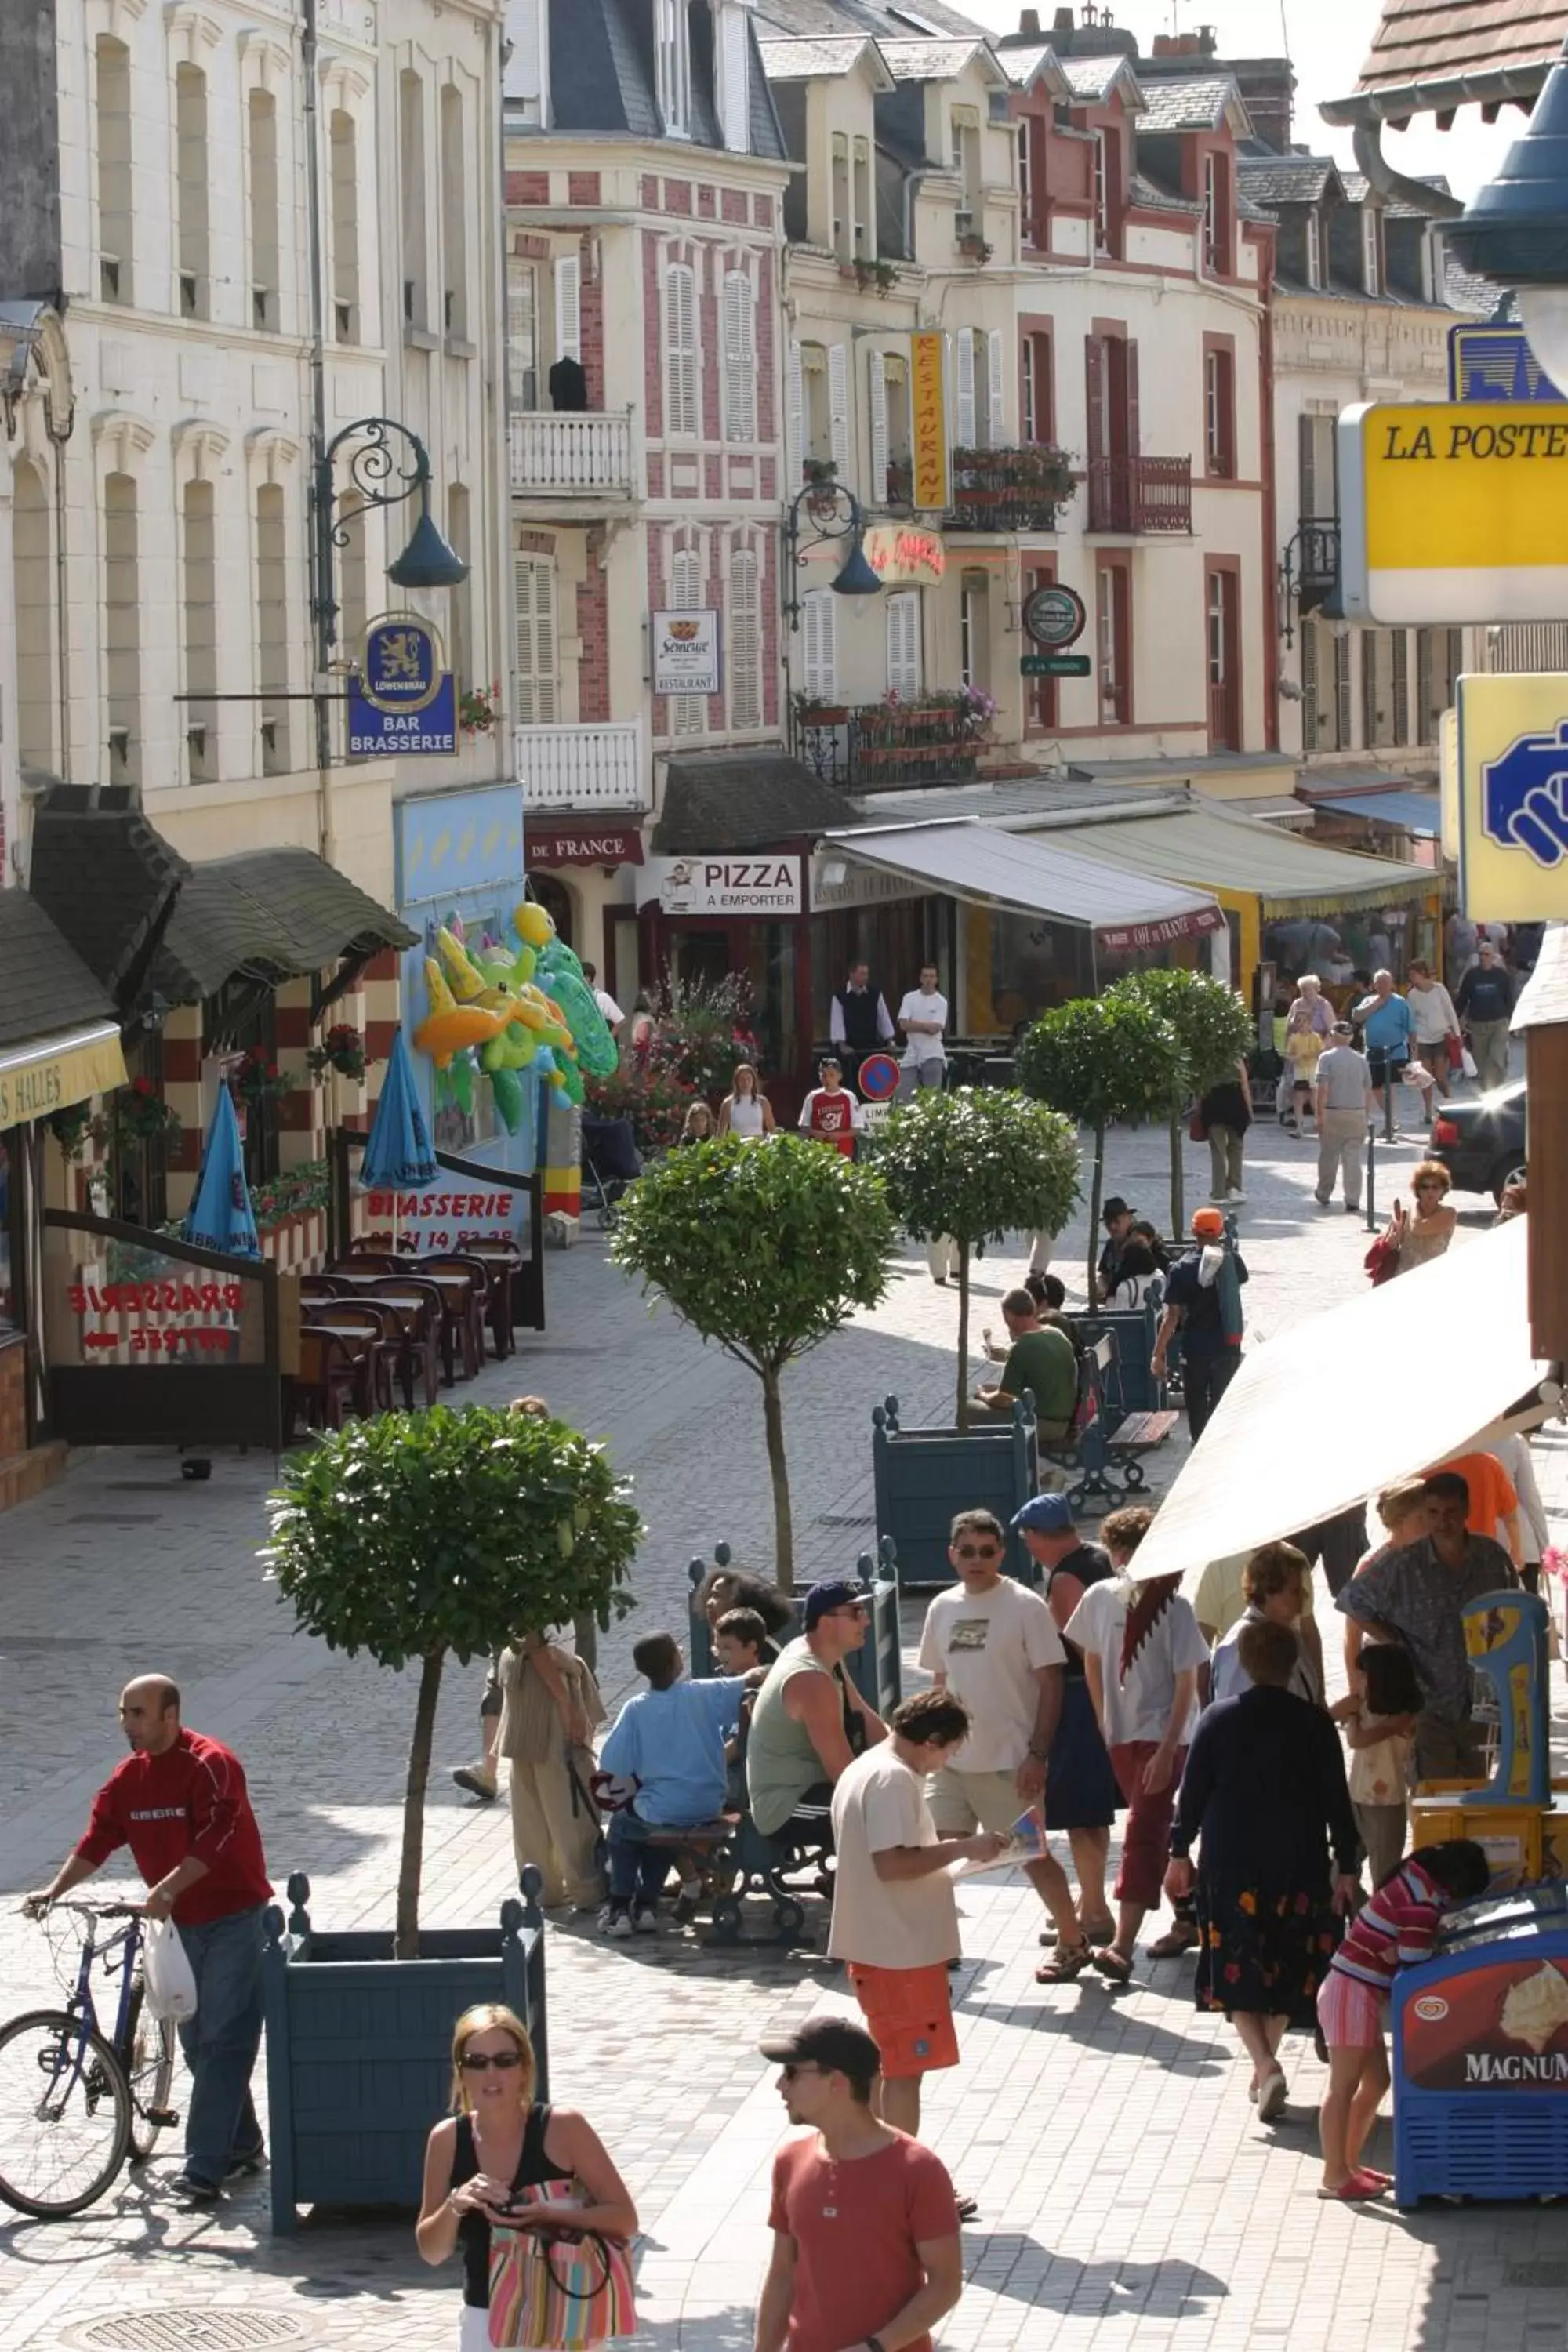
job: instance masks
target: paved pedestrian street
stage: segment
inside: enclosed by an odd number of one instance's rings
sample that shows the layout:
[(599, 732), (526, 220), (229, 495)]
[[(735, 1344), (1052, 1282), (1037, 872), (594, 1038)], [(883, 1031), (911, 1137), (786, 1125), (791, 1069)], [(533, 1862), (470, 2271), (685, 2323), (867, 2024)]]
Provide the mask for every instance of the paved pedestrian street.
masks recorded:
[[(1322, 2073), (1304, 2042), (1287, 2043), (1291, 2103), (1279, 2125), (1258, 2124), (1232, 2036), (1192, 2010), (1187, 1963), (1141, 1964), (1133, 1989), (1035, 1986), (1038, 1905), (1022, 1880), (963, 1885), (964, 1957), (956, 1993), (963, 2064), (931, 2084), (926, 2129), (981, 2214), (965, 2233), (967, 2289), (941, 2341), (976, 2351), (1191, 2352), (1276, 2344), (1296, 2352), (1547, 2352), (1565, 2340), (1562, 2214), (1547, 2208), (1347, 2210), (1316, 2201), (1315, 2115)], [(184, 1687), (186, 1721), (232, 1744), (247, 1766), (275, 1881), (306, 1870), (320, 1926), (388, 1925), (413, 1685), (295, 1636), (256, 1559), (270, 1464), (220, 1460), (208, 1485), (184, 1485), (168, 1452), (83, 1456), (62, 1485), (0, 1522), (0, 2011), (51, 1996), (45, 1934), (15, 1907), (80, 1833), (89, 1798), (121, 1752), (114, 1697), (132, 1672), (164, 1668)], [(574, 1917), (547, 1931), (553, 2095), (585, 2110), (628, 2178), (642, 2216), (640, 2343), (713, 2351), (748, 2346), (782, 2109), (755, 2042), (767, 2028), (847, 2000), (821, 1957), (704, 1953), (676, 1927), (615, 1947)], [(0, 2349), (300, 2347), (307, 2352), (434, 2352), (457, 2341), (458, 2273), (419, 2265), (406, 2217), (310, 2221), (294, 2239), (270, 2238), (265, 2183), (248, 2184), (213, 2215), (177, 2213), (160, 2189), (178, 2163), (174, 2147), (74, 2223), (0, 2221)], [(647, 1518), (636, 1616), (602, 1643), (601, 1680), (612, 1708), (631, 1687), (630, 1643), (640, 1632), (683, 1625), (688, 1559), (721, 1538), (764, 1568), (771, 1516), (755, 1381), (641, 1300), (592, 1236), (548, 1264), (550, 1330), (466, 1392), (494, 1402), (531, 1388), (614, 1448)], [(789, 1375), (785, 1396), (802, 1580), (852, 1561), (870, 1539), (869, 1415), (892, 1390), (913, 1424), (951, 1407), (957, 1302), (908, 1250), (887, 1302)], [(1251, 1345), (1361, 1287), (1365, 1224), (1312, 1203), (1310, 1150), (1266, 1126), (1254, 1131), (1242, 1227)], [(491, 1919), (512, 1880), (507, 1811), (465, 1801), (444, 1770), (475, 1750), (479, 1667), (448, 1671), (426, 1835), (426, 1924)], [(1441, 1367), (1353, 1364), (1338, 1395), (1302, 1399), (1304, 1444), (1374, 1404), (1379, 1381), (1441, 1377)], [(1113, 1138), (1109, 1182), (1163, 1223), (1165, 1137), (1147, 1130)], [(1548, 1505), (1568, 1517), (1568, 1444), (1552, 1433), (1537, 1447)], [(1024, 1262), (1016, 1249), (981, 1264), (978, 1328)], [(1082, 1224), (1061, 1240), (1057, 1268), (1081, 1292)], [(1408, 1143), (1384, 1156), (1383, 1202), (1419, 1153)], [(1201, 1199), (1198, 1151), (1188, 1150), (1189, 1204)], [(1473, 1226), (1489, 1222), (1489, 1203), (1461, 1202)]]

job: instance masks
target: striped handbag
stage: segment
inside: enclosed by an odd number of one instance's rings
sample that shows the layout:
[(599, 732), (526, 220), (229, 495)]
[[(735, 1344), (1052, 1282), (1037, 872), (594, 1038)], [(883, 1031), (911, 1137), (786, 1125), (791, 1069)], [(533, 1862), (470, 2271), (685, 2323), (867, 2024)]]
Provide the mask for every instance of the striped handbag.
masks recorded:
[(496, 2347), (528, 2347), (528, 2352), (581, 2352), (637, 2332), (631, 2252), (625, 2242), (571, 2229), (567, 2215), (583, 2201), (575, 2181), (559, 2179), (515, 2189), (516, 2202), (562, 2208), (563, 2226), (550, 2231), (513, 2231), (492, 2224), (489, 2277), (489, 2343)]

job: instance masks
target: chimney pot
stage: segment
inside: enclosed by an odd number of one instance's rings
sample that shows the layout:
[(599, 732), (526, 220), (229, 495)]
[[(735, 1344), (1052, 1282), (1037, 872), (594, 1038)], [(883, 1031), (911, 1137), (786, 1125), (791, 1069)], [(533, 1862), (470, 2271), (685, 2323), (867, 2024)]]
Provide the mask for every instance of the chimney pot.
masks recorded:
[(1038, 8), (1026, 7), (1020, 10), (1019, 26), (1020, 36), (1026, 39), (1037, 39), (1040, 37), (1040, 20)]

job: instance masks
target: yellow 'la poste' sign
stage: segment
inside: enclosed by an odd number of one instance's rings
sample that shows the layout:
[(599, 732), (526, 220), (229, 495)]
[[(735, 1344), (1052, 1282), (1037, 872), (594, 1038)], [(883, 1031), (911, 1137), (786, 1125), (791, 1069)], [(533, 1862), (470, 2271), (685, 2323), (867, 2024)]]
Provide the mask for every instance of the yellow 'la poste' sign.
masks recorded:
[(1459, 625), (1568, 619), (1568, 405), (1372, 404), (1347, 409), (1339, 422), (1342, 601), (1347, 618), (1392, 625)]

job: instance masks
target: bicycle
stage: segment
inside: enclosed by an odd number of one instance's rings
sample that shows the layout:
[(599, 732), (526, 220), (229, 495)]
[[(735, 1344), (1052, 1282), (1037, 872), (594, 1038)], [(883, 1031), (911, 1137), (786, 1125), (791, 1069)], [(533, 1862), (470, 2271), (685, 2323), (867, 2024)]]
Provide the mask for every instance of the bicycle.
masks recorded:
[[(67, 1900), (50, 1907), (76, 1914), (87, 1922), (72, 1992), (64, 2008), (28, 2011), (0, 2026), (0, 2200), (38, 2220), (65, 2219), (84, 2210), (107, 2192), (126, 2162), (142, 2163), (153, 2155), (159, 2134), (180, 2120), (169, 2105), (176, 2053), (175, 2024), (147, 2012), (142, 1968), (143, 1914), (136, 1905)], [(103, 2031), (91, 1984), (96, 1963), (120, 1986), (112, 2032)], [(100, 1941), (100, 1923), (123, 1922)]]

